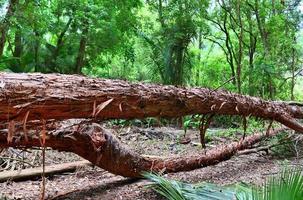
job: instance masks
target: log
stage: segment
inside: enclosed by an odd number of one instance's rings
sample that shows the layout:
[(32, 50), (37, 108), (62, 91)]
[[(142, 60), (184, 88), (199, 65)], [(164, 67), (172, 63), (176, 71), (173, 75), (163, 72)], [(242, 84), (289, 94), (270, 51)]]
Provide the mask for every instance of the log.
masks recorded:
[(259, 98), (241, 95), (221, 90), (213, 90), (205, 88), (189, 88), (170, 86), (165, 86), (153, 84), (131, 83), (125, 81), (87, 78), (83, 76), (51, 74), (26, 74), (0, 73), (0, 122), (16, 121), (49, 119), (60, 120), (74, 118), (117, 119), (129, 119), (151, 117), (178, 117), (193, 114), (215, 114), (249, 116), (259, 117), (265, 119), (278, 121), (288, 127), (299, 132), (303, 132), (303, 126), (294, 119), (303, 119), (303, 111), (301, 107), (289, 105), (287, 103), (266, 101)]
[[(66, 151), (75, 153), (91, 162), (95, 165), (115, 174), (127, 177), (141, 177), (141, 173), (145, 171), (163, 172), (167, 173), (172, 172), (186, 171), (216, 164), (230, 158), (239, 151), (249, 147), (262, 140), (266, 135), (261, 133), (249, 136), (239, 142), (233, 142), (228, 145), (223, 145), (208, 151), (204, 154), (200, 155), (185, 156), (165, 158), (149, 156), (142, 156), (131, 150), (119, 142), (117, 138), (107, 130), (103, 129), (100, 125), (93, 123), (80, 123), (73, 126), (64, 126), (60, 127), (56, 130), (52, 130), (48, 132), (45, 138), (45, 146), (62, 151)], [(36, 131), (29, 131), (27, 141), (26, 140), (23, 133), (17, 132), (13, 135), (9, 143), (7, 142), (8, 130), (1, 130), (0, 135), (0, 147), (10, 147), (21, 148), (38, 147), (42, 146), (40, 135), (36, 135)], [(285, 127), (274, 131), (270, 131), (267, 135), (272, 136), (285, 129)]]
[[(205, 88), (188, 88), (137, 83), (133, 84), (118, 80), (93, 79), (82, 76), (51, 74), (24, 74), (0, 73), (0, 147), (8, 147), (25, 148), (45, 146), (62, 151), (73, 152), (88, 160), (94, 164), (112, 173), (128, 177), (140, 177), (143, 171), (157, 171), (172, 172), (185, 171), (215, 164), (228, 159), (234, 155), (237, 151), (242, 150), (258, 142), (265, 137), (264, 134), (258, 134), (247, 137), (240, 142), (236, 142), (209, 150), (205, 155), (199, 155), (165, 158), (142, 156), (122, 145), (116, 137), (108, 131), (99, 126), (88, 121), (79, 121), (68, 126), (58, 125), (57, 120), (74, 119), (102, 120), (107, 119), (129, 119), (151, 117), (178, 117), (193, 114), (214, 114), (252, 116), (279, 122), (290, 128), (299, 132), (303, 132), (303, 126), (295, 120), (303, 118), (303, 110), (298, 106), (293, 106), (283, 102), (266, 101), (259, 98), (241, 95), (221, 90), (213, 90)], [(278, 131), (270, 131), (268, 135), (274, 135)]]
[[(42, 176), (42, 167), (37, 167), (35, 168), (29, 168), (27, 169), (10, 171), (0, 172), (0, 182), (3, 182), (9, 180), (17, 181), (22, 180), (26, 180)], [(45, 168), (44, 176), (48, 176), (65, 172), (72, 172), (81, 167), (89, 166), (93, 165), (88, 161), (84, 160), (85, 161), (79, 161), (67, 163), (66, 163), (47, 166)]]

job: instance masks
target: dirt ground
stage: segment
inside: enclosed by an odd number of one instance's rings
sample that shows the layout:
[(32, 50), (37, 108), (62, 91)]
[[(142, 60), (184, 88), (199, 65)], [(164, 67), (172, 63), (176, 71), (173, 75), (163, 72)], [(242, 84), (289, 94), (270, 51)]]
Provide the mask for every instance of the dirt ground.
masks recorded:
[[(47, 178), (46, 183), (46, 193), (47, 199), (85, 199), (90, 200), (109, 199), (107, 200), (116, 199), (131, 200), (135, 199), (142, 200), (149, 199), (154, 200), (162, 198), (146, 186), (151, 183), (142, 179), (129, 179), (111, 174), (103, 170), (96, 167), (86, 167), (76, 170), (76, 172), (57, 175)], [(229, 160), (216, 165), (187, 172), (172, 173), (165, 176), (170, 178), (187, 182), (195, 183), (204, 181), (216, 183), (222, 185), (226, 185), (238, 182), (243, 182), (260, 185), (263, 183), (266, 177), (277, 174), (285, 165), (294, 165), (303, 167), (303, 159), (299, 157), (279, 157), (261, 153), (236, 156)], [(198, 144), (198, 132), (193, 130), (187, 131), (186, 136), (191, 141), (187, 144), (179, 143), (184, 131), (166, 127), (158, 128), (142, 128), (135, 127), (131, 128), (116, 128), (114, 130), (123, 143), (127, 144), (133, 149), (142, 154), (167, 156), (204, 153), (204, 150)], [(39, 199), (41, 178), (35, 180), (31, 180), (19, 182), (8, 181), (0, 184), (0, 199)], [(81, 158), (73, 154), (47, 150), (46, 155), (46, 164), (53, 164), (81, 160)], [(209, 131), (215, 139), (206, 144), (208, 149), (216, 145), (236, 140), (242, 136), (238, 133), (236, 137), (232, 138), (220, 137), (215, 136), (220, 130), (214, 129)], [(27, 152), (25, 156), (31, 159), (35, 159), (34, 165), (40, 165), (41, 161), (38, 149), (31, 152)]]

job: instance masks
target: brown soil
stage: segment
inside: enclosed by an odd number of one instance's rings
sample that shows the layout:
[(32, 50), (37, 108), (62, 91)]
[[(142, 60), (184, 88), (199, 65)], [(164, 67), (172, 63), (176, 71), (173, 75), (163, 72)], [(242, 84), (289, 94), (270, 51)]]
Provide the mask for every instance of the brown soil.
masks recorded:
[[(116, 176), (96, 167), (87, 167), (78, 170), (73, 173), (56, 175), (52, 177), (48, 177), (46, 183), (46, 193), (48, 199), (95, 199), (121, 199), (125, 200), (140, 199), (149, 199), (154, 200), (162, 198), (145, 186), (150, 183), (146, 180), (138, 180), (127, 179), (120, 176)], [(269, 176), (277, 173), (282, 169), (284, 164), (291, 165), (303, 165), (303, 159), (287, 158), (278, 158), (271, 155), (255, 154), (236, 156), (226, 162), (222, 162), (217, 165), (186, 172), (182, 172), (165, 175), (166, 177), (187, 182), (195, 183), (203, 181), (211, 182), (224, 185), (240, 182), (250, 183), (259, 185), (263, 183), (265, 178)], [(165, 156), (204, 153), (205, 150), (198, 145), (198, 132), (191, 130), (187, 131), (186, 137), (190, 138), (191, 143), (185, 144), (180, 144), (180, 138), (182, 140), (183, 130), (178, 130), (171, 128), (136, 128), (131, 128), (115, 129), (117, 135), (123, 142), (142, 154), (161, 156)], [(41, 181), (39, 177), (37, 180), (31, 180), (20, 182), (16, 182), (8, 181), (0, 184), (0, 199), (4, 198), (11, 199), (39, 199)], [(73, 154), (48, 150), (46, 154), (46, 164), (62, 163), (71, 161), (80, 160), (81, 158)], [(37, 159), (30, 162), (34, 165), (41, 165), (40, 153), (37, 149), (33, 151), (25, 153), (24, 157), (33, 159)], [(217, 138), (207, 144), (207, 149), (220, 143), (224, 143), (236, 140), (242, 136), (238, 134), (238, 136), (232, 139), (223, 137), (212, 137)], [(12, 154), (11, 150), (7, 150), (4, 154)], [(15, 163), (15, 168), (21, 166), (19, 163)]]

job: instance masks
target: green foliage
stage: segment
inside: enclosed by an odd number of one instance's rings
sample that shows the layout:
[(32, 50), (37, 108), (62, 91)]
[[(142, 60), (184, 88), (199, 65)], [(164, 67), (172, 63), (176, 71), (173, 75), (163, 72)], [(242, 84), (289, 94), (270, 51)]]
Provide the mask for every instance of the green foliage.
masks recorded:
[(268, 179), (263, 187), (259, 190), (254, 190), (253, 195), (253, 199), (256, 200), (277, 200), (275, 199), (284, 200), (301, 200), (303, 196), (303, 176), (302, 169), (297, 168), (299, 169), (285, 169), (280, 175), (276, 177), (272, 177)]
[[(136, 0), (115, 2), (110, 0), (101, 1), (97, 0), (71, 0), (58, 0), (52, 1), (40, 0), (38, 1), (17, 1), (16, 10), (12, 18), (10, 18), (10, 27), (7, 39), (7, 47), (5, 53), (8, 57), (13, 57), (14, 60), (7, 62), (4, 60), (6, 67), (15, 72), (30, 71), (73, 73), (76, 71), (76, 64), (79, 58), (81, 40), (84, 45), (83, 52), (85, 56), (82, 61), (81, 67), (89, 67), (100, 54), (115, 54), (126, 53), (126, 59), (130, 60), (129, 46), (124, 42), (130, 39), (128, 36), (131, 32), (133, 27), (137, 22), (135, 15), (137, 8), (141, 7), (141, 2)], [(23, 50), (16, 56), (16, 47), (20, 47)], [(21, 42), (17, 43), (16, 38), (19, 33), (21, 37)]]
[(278, 157), (287, 158), (296, 156), (296, 152), (297, 154), (295, 147), (296, 145), (294, 141), (289, 137), (289, 133), (285, 132), (282, 132), (269, 140), (268, 142), (270, 145), (273, 144), (280, 144), (276, 146), (273, 146), (271, 149), (273, 155)]
[[(219, 130), (214, 134), (217, 136), (231, 137), (235, 137), (237, 135), (243, 135), (244, 130), (243, 125), (244, 127), (243, 121), (243, 117), (235, 116), (215, 116), (213, 122), (214, 120), (214, 123), (219, 125), (219, 127), (226, 127), (226, 129)], [(252, 133), (263, 131), (264, 129), (265, 122), (262, 120), (258, 120), (254, 118), (247, 118), (247, 122), (246, 126), (247, 126), (246, 130), (246, 134), (254, 134)]]
[(245, 196), (241, 194), (243, 190), (241, 184), (237, 189), (226, 187), (221, 187), (213, 184), (207, 183), (203, 183), (194, 185), (166, 179), (161, 176), (155, 174), (149, 173), (144, 173), (144, 177), (148, 179), (155, 183), (150, 187), (154, 190), (161, 195), (170, 200), (185, 200), (189, 199), (194, 200), (223, 200), (221, 199), (228, 200), (232, 200), (236, 198), (236, 191), (239, 191), (239, 196)]
[(185, 131), (189, 128), (191, 128), (198, 129), (200, 124), (200, 120), (201, 116), (199, 115), (195, 115), (191, 116), (185, 116), (183, 119), (183, 127)]
[(181, 184), (175, 181), (170, 181), (160, 176), (158, 176), (154, 174), (149, 174), (147, 173), (143, 175), (154, 182), (155, 182), (155, 185), (153, 187), (154, 190), (163, 196), (170, 200), (184, 200), (186, 199), (183, 194), (182, 189), (183, 189)]
[(159, 175), (154, 174), (150, 173), (143, 173), (144, 177), (147, 178), (153, 182), (151, 188), (161, 195), (170, 200), (185, 200), (189, 199), (194, 200), (201, 200), (205, 199), (210, 200), (235, 200), (233, 199), (242, 200), (301, 200), (303, 196), (303, 176), (302, 169), (296, 168), (292, 169), (284, 169), (279, 176), (268, 178), (263, 187), (252, 187), (243, 183), (230, 186), (218, 186), (214, 184), (209, 183), (189, 184), (167, 179)]

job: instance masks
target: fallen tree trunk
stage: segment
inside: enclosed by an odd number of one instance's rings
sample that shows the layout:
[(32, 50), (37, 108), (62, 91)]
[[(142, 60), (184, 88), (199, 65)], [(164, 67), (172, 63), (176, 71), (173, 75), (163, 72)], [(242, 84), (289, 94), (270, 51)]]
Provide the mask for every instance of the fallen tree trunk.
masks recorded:
[(82, 76), (47, 74), (26, 74), (0, 73), (0, 121), (21, 121), (25, 119), (30, 120), (53, 119), (58, 120), (74, 118), (119, 119), (127, 119), (151, 117), (177, 117), (192, 114), (215, 114), (249, 116), (254, 116), (266, 119), (278, 121), (286, 126), (299, 132), (303, 132), (303, 126), (296, 121), (295, 118), (303, 118), (303, 110), (298, 106), (291, 106), (286, 103), (265, 101), (258, 98), (235, 94), (223, 90), (216, 91), (204, 88), (183, 88), (179, 87), (137, 83), (133, 84), (123, 81), (115, 80), (93, 79)]
[[(10, 171), (0, 172), (0, 182), (3, 182), (9, 180), (15, 180), (13, 181), (20, 180), (25, 180), (43, 176), (42, 175), (42, 167), (37, 167), (35, 168), (29, 168), (27, 169)], [(78, 161), (74, 162), (59, 164), (47, 166), (45, 168), (44, 176), (48, 176), (65, 172), (72, 172), (76, 170), (81, 167), (89, 166), (93, 165), (88, 161)]]
[[(67, 151), (76, 153), (96, 165), (112, 173), (128, 177), (139, 177), (143, 171), (155, 171), (174, 172), (190, 170), (215, 164), (228, 159), (238, 151), (246, 148), (258, 142), (266, 136), (259, 134), (247, 137), (242, 141), (233, 143), (213, 149), (201, 155), (167, 158), (159, 158), (142, 156), (128, 149), (117, 140), (114, 135), (97, 125), (82, 121), (57, 129), (56, 120), (79, 118), (102, 120), (107, 119), (127, 119), (151, 117), (177, 117), (192, 114), (221, 114), (228, 115), (253, 116), (277, 121), (299, 132), (303, 132), (303, 127), (294, 118), (303, 118), (303, 110), (297, 106), (292, 106), (282, 102), (270, 102), (257, 98), (230, 93), (222, 90), (218, 91), (202, 88), (185, 88), (147, 84), (131, 84), (124, 81), (96, 79), (87, 78), (82, 76), (47, 74), (24, 74), (0, 73), (0, 130), (0, 147), (11, 147), (24, 148), (42, 146), (45, 139), (45, 146), (62, 151)], [(270, 131), (269, 136), (277, 133)]]
[[(45, 138), (45, 146), (62, 151), (67, 151), (75, 153), (91, 162), (95, 165), (115, 174), (127, 177), (140, 177), (143, 171), (167, 172), (165, 173), (173, 172), (186, 171), (195, 169), (216, 164), (222, 161), (230, 159), (233, 155), (239, 151), (249, 147), (263, 139), (266, 135), (261, 133), (246, 137), (245, 139), (239, 142), (233, 142), (228, 145), (223, 145), (208, 151), (204, 154), (198, 155), (165, 158), (150, 156), (142, 156), (122, 145), (116, 137), (108, 131), (104, 129), (97, 124), (82, 123), (70, 126), (58, 128), (58, 130), (49, 131)], [(26, 141), (21, 132), (16, 131), (9, 143), (7, 142), (8, 130), (1, 130), (0, 135), (0, 147), (13, 147), (20, 148), (37, 147), (42, 146), (41, 138), (39, 134), (37, 136), (36, 131), (28, 131), (28, 140)], [(268, 135), (272, 136), (285, 129), (285, 127), (274, 131), (270, 131)]]

